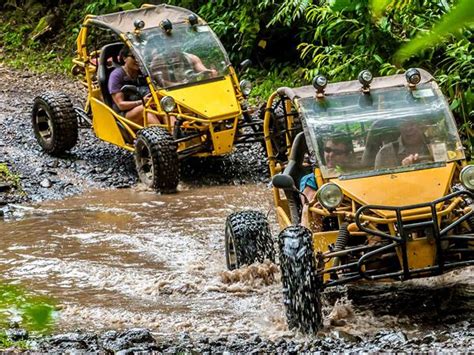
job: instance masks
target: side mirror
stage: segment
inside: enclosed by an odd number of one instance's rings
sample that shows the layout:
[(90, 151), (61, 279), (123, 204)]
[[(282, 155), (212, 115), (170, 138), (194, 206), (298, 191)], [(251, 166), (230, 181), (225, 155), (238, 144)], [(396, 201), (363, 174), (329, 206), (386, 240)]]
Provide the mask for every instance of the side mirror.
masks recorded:
[(239, 71), (242, 72), (246, 70), (251, 64), (252, 66), (252, 61), (249, 59), (245, 59), (247, 60), (242, 61), (239, 66)]
[(290, 190), (294, 191), (297, 190), (295, 183), (293, 179), (290, 175), (284, 174), (276, 174), (272, 179), (272, 183), (274, 187), (279, 188), (286, 190)]
[(295, 192), (302, 196), (305, 202), (305, 203), (309, 203), (308, 199), (305, 194), (299, 191), (299, 190), (295, 185), (294, 179), (291, 176), (287, 174), (276, 174), (272, 179), (272, 183), (274, 187)]

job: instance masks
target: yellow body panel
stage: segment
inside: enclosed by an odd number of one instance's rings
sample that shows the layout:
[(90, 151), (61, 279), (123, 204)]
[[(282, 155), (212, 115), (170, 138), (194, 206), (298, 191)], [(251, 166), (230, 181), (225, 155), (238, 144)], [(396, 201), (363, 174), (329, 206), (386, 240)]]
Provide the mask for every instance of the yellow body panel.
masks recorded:
[(103, 140), (114, 144), (122, 147), (126, 145), (125, 144), (123, 136), (118, 127), (114, 115), (115, 113), (106, 105), (100, 101), (94, 98), (90, 100), (93, 117), (93, 128), (95, 133), (97, 137)]
[[(422, 238), (409, 241), (407, 243), (408, 269), (416, 269), (428, 267), (435, 265), (436, 255), (436, 247), (434, 239)], [(397, 255), (401, 265), (402, 263), (402, 257), (401, 248), (397, 248)]]
[(235, 129), (224, 130), (226, 131), (214, 132), (212, 133), (214, 146), (213, 155), (219, 155), (226, 154), (231, 152), (233, 148), (233, 144), (235, 133)]
[(321, 232), (313, 233), (313, 248), (315, 252), (315, 253), (319, 252), (323, 253), (329, 251), (328, 246), (335, 243), (338, 235), (339, 231), (335, 230), (337, 231), (333, 231)]
[[(455, 168), (455, 163), (448, 163), (446, 166), (435, 168), (391, 174), (347, 180), (334, 179), (333, 182), (340, 186), (346, 195), (363, 205), (373, 205), (402, 206), (430, 202), (444, 196), (447, 192), (449, 188)], [(375, 211), (383, 217), (388, 217), (394, 214), (389, 211)]]
[(167, 94), (173, 97), (176, 102), (182, 106), (206, 118), (217, 118), (237, 116), (241, 114), (241, 109), (235, 93), (233, 84), (230, 76), (226, 76), (224, 79), (178, 89), (168, 90)]

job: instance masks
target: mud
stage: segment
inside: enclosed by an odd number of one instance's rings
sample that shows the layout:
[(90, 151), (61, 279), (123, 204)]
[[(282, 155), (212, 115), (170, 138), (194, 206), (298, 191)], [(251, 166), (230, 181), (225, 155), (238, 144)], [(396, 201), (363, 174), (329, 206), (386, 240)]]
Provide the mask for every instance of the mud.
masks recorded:
[(403, 284), (327, 289), (324, 300), (324, 328), (316, 335), (307, 337), (287, 329), (277, 264), (265, 263), (230, 272), (225, 270), (223, 251), (223, 226), (226, 215), (237, 210), (253, 208), (269, 214), (271, 224), (275, 224), (265, 162), (261, 148), (255, 145), (223, 159), (187, 162), (183, 167), (183, 179), (177, 195), (158, 195), (138, 185), (131, 154), (97, 140), (90, 131), (81, 131), (79, 143), (68, 155), (54, 159), (41, 152), (34, 139), (29, 118), (33, 96), (46, 90), (60, 89), (69, 93), (76, 103), (80, 103), (84, 91), (79, 85), (64, 78), (13, 71), (0, 66), (0, 162), (6, 162), (13, 171), (21, 175), (24, 194), (14, 191), (0, 192), (0, 198), (5, 221), (0, 221), (1, 245), (0, 271), (3, 280), (23, 285), (26, 289), (53, 297), (59, 304), (55, 334), (49, 337), (36, 337), (18, 329), (10, 329), (9, 336), (13, 339), (29, 339), (32, 348), (41, 351), (85, 351), (122, 352), (157, 351), (167, 353), (292, 353), (322, 351), (340, 352), (357, 351), (473, 351), (473, 268), (431, 279)]

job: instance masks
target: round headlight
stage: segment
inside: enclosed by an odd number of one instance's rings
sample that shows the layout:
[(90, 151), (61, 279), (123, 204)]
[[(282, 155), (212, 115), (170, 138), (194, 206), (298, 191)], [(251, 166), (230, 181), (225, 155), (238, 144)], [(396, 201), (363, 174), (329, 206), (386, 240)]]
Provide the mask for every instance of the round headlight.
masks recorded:
[(405, 75), (407, 82), (411, 85), (417, 85), (421, 80), (421, 75), (418, 69), (414, 68), (409, 68), (405, 74)]
[(160, 100), (160, 104), (163, 110), (168, 113), (173, 111), (176, 105), (174, 99), (170, 96), (165, 96)]
[(367, 70), (364, 70), (359, 73), (358, 78), (359, 82), (365, 87), (369, 86), (373, 79), (373, 76), (371, 72)]
[(341, 189), (336, 184), (332, 183), (326, 183), (320, 187), (317, 191), (317, 198), (321, 205), (327, 209), (331, 210), (334, 209), (340, 205), (343, 199), (343, 194)]
[(250, 93), (252, 89), (252, 84), (247, 80), (242, 80), (240, 83), (240, 88), (244, 96), (248, 96)]
[(474, 165), (469, 165), (464, 167), (461, 171), (460, 176), (460, 180), (463, 185), (468, 189), (472, 191), (473, 189), (474, 191)]
[(319, 91), (323, 90), (327, 85), (328, 81), (327, 81), (326, 77), (325, 77), (321, 75), (317, 75), (313, 80), (312, 84), (315, 89)]

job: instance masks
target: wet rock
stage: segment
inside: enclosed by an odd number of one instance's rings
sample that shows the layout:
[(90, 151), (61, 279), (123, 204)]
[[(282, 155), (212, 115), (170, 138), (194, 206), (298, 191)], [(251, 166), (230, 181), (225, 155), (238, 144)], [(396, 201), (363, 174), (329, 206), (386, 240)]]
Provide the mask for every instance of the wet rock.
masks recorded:
[(13, 329), (9, 329), (5, 332), (8, 338), (13, 341), (27, 340), (29, 337), (29, 333), (25, 329), (15, 328), (11, 328)]
[(56, 335), (46, 339), (39, 344), (39, 349), (43, 351), (53, 352), (72, 351), (99, 351), (98, 339), (96, 334), (88, 333), (67, 333), (65, 334)]
[(335, 338), (348, 342), (360, 342), (362, 339), (358, 336), (351, 334), (345, 331), (339, 330), (335, 331), (334, 330), (333, 334), (335, 337)]
[(8, 191), (12, 188), (12, 184), (8, 182), (0, 182), (0, 192), (3, 192)]
[(387, 333), (385, 332), (381, 332), (376, 335), (376, 338), (381, 345), (386, 347), (397, 346), (398, 346), (407, 342), (407, 336), (402, 332), (391, 332)]
[(155, 341), (151, 334), (149, 330), (140, 328), (135, 328), (120, 333), (116, 332), (109, 332), (104, 334), (100, 339), (101, 347), (105, 350), (113, 352), (123, 351), (132, 348), (138, 348), (142, 351), (148, 351), (157, 350), (157, 345), (156, 347)]

